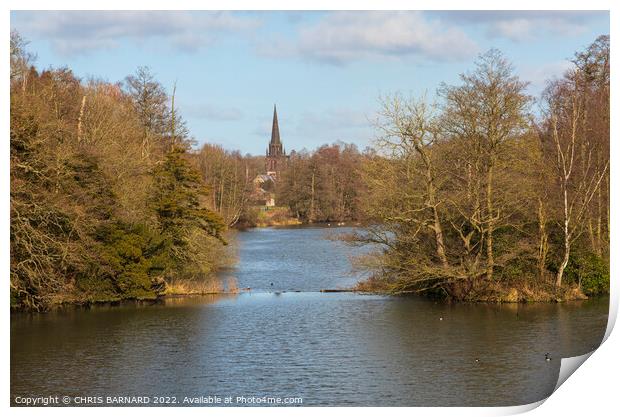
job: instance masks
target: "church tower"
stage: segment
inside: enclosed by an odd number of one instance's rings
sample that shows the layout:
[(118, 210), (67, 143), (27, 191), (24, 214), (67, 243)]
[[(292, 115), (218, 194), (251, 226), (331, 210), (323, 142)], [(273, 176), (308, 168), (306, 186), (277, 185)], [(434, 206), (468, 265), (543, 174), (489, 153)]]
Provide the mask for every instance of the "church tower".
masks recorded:
[(274, 105), (274, 109), (272, 126), (271, 139), (266, 152), (266, 169), (267, 175), (272, 175), (277, 176), (277, 173), (283, 168), (283, 164), (286, 158), (286, 154), (280, 138), (280, 137), (276, 106)]

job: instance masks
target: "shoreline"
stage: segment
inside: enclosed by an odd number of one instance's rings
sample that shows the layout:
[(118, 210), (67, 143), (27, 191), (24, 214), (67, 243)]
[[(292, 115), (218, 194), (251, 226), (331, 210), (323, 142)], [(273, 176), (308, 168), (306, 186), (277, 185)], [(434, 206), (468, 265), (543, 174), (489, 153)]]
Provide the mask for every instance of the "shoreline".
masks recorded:
[[(252, 293), (251, 288), (243, 288), (236, 291), (216, 291), (161, 294), (153, 298), (129, 298), (114, 300), (86, 301), (65, 301), (49, 305), (48, 309), (40, 311), (32, 310), (15, 309), (11, 308), (10, 314), (42, 314), (66, 310), (88, 310), (94, 307), (118, 307), (134, 305), (152, 306), (157, 305), (165, 305), (166, 300), (193, 298), (212, 296), (234, 296)], [(432, 297), (417, 293), (391, 293), (387, 291), (374, 290), (363, 290), (352, 288), (324, 289), (314, 291), (286, 290), (260, 293), (314, 293), (319, 294), (350, 293), (360, 295), (375, 295), (393, 298), (414, 298), (444, 304), (469, 304), (504, 305), (551, 304), (558, 304), (584, 301), (609, 297), (609, 294), (603, 294), (570, 298), (540, 300), (542, 299), (521, 299), (516, 301), (483, 299), (477, 300), (461, 300)]]
[(389, 288), (387, 283), (382, 282), (362, 281), (354, 288), (359, 291), (385, 295), (398, 296), (417, 296), (433, 300), (450, 303), (477, 303), (510, 304), (549, 303), (561, 303), (569, 301), (582, 301), (587, 300), (593, 297), (608, 296), (610, 294), (595, 294), (588, 296), (578, 287), (573, 286), (557, 288), (538, 288), (520, 287), (512, 285), (496, 288), (491, 291), (475, 293), (471, 296), (460, 299), (453, 297), (436, 295), (436, 293), (418, 291), (414, 290), (404, 291), (396, 291)]
[(265, 219), (267, 220), (260, 220), (254, 223), (238, 223), (231, 227), (234, 229), (240, 231), (256, 228), (267, 228), (272, 227), (277, 228), (296, 227), (294, 226), (307, 227), (337, 228), (339, 227), (360, 227), (363, 223), (362, 221), (349, 219), (345, 220), (323, 221), (312, 222), (301, 220), (295, 217), (287, 217), (280, 220)]

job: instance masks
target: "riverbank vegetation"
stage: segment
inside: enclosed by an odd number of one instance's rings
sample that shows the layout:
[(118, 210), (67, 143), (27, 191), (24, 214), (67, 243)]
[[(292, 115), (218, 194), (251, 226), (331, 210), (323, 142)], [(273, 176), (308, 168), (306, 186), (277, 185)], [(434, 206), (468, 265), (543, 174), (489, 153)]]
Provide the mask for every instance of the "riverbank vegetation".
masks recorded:
[(97, 80), (78, 80), (68, 68), (39, 71), (32, 65), (33, 56), (26, 52), (26, 43), (13, 31), (11, 38), (10, 156), (11, 160), (11, 308), (42, 310), (54, 304), (66, 302), (76, 303), (153, 298), (165, 292), (167, 282), (206, 281), (219, 266), (226, 263), (224, 234), (230, 215), (209, 204), (209, 190), (190, 151), (191, 141), (183, 120), (174, 105), (174, 90), (170, 96), (146, 68), (141, 68), (121, 82), (114, 84)]
[(298, 218), (292, 215), (289, 207), (285, 206), (275, 206), (271, 207), (261, 206), (252, 206), (247, 209), (243, 218), (239, 225), (240, 228), (262, 227), (277, 227), (301, 225), (302, 221)]
[(609, 292), (609, 38), (603, 35), (585, 50), (575, 55), (573, 69), (567, 71), (562, 78), (550, 81), (542, 96), (536, 100), (526, 94), (527, 84), (518, 78), (511, 65), (499, 51), (493, 50), (479, 57), (473, 71), (461, 75), (459, 85), (442, 85), (435, 97), (411, 98), (396, 94), (385, 98), (376, 126), (381, 133), (376, 144), (377, 154), (366, 161), (361, 171), (369, 192), (361, 202), (372, 225), (346, 238), (353, 244), (377, 244), (380, 250), (360, 262), (373, 272), (372, 279), (359, 285), (359, 290), (377, 290), (395, 293), (422, 293), (460, 300), (487, 301), (562, 300)]

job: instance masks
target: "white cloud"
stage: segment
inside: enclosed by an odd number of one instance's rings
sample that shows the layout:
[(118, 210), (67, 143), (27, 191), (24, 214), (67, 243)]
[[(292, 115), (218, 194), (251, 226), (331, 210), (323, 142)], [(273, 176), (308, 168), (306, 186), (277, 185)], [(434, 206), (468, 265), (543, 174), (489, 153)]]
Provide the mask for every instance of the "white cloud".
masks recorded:
[(526, 81), (530, 82), (531, 89), (539, 91), (544, 89), (548, 81), (562, 77), (567, 70), (574, 68), (574, 64), (570, 61), (566, 60), (553, 62), (534, 67), (532, 66), (520, 69), (521, 78)]
[(502, 20), (491, 23), (487, 31), (490, 37), (505, 37), (514, 40), (526, 40), (534, 37), (534, 31), (536, 24), (534, 21), (526, 19), (513, 19), (511, 20)]
[(542, 34), (549, 34), (563, 36), (576, 36), (586, 31), (592, 20), (604, 17), (609, 18), (609, 13), (604, 11), (525, 11), (452, 11), (432, 12), (431, 14), (439, 17), (446, 22), (452, 22), (465, 25), (480, 25), (486, 28), (487, 36), (491, 38), (506, 38), (517, 42), (534, 40)]
[(83, 54), (95, 49), (108, 49), (118, 47), (124, 39), (132, 39), (139, 42), (154, 38), (159, 38), (173, 46), (180, 47), (185, 50), (196, 50), (208, 44), (221, 33), (246, 31), (256, 28), (260, 23), (256, 18), (227, 12), (150, 11), (20, 11), (12, 13), (12, 26), (29, 36), (49, 40), (56, 51), (64, 55)]
[(546, 31), (558, 35), (577, 35), (586, 31), (586, 25), (573, 22), (560, 18), (542, 18), (536, 19), (517, 18), (509, 19), (499, 20), (490, 24), (487, 30), (487, 34), (491, 37), (503, 37), (517, 42), (522, 41), (534, 40), (539, 36), (541, 31)]
[(297, 37), (294, 41), (271, 41), (260, 46), (259, 51), (266, 55), (276, 57), (295, 55), (310, 60), (336, 64), (343, 64), (358, 59), (412, 56), (418, 56), (439, 61), (454, 60), (469, 58), (478, 51), (475, 42), (459, 29), (442, 25), (437, 21), (429, 20), (420, 12), (396, 11), (382, 11), (362, 12), (348, 11), (327, 13), (317, 22), (301, 25)]

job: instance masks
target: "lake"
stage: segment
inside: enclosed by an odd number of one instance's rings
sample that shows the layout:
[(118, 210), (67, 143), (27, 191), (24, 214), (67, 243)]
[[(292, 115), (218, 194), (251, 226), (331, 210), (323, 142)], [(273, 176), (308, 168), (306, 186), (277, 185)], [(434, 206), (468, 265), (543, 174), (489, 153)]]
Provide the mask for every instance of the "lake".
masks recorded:
[[(348, 228), (299, 227), (255, 229), (237, 233), (239, 260), (236, 268), (222, 272), (222, 277), (234, 276), (240, 288), (250, 287), (251, 291), (234, 295), (170, 298), (153, 305), (129, 303), (118, 306), (99, 306), (88, 309), (67, 309), (44, 314), (14, 314), (11, 318), (11, 397), (14, 405), (16, 396), (39, 396), (54, 395), (76, 397), (138, 396), (174, 398), (180, 406), (185, 397), (229, 396), (299, 398), (308, 406), (509, 406), (535, 402), (551, 394), (557, 381), (561, 358), (585, 354), (600, 345), (606, 328), (609, 298), (554, 304), (505, 305), (485, 304), (449, 304), (413, 297), (393, 297), (347, 293), (321, 293), (320, 289), (349, 288), (361, 277), (351, 274), (350, 257), (361, 251), (325, 237)], [(553, 359), (545, 362), (547, 351)]]

